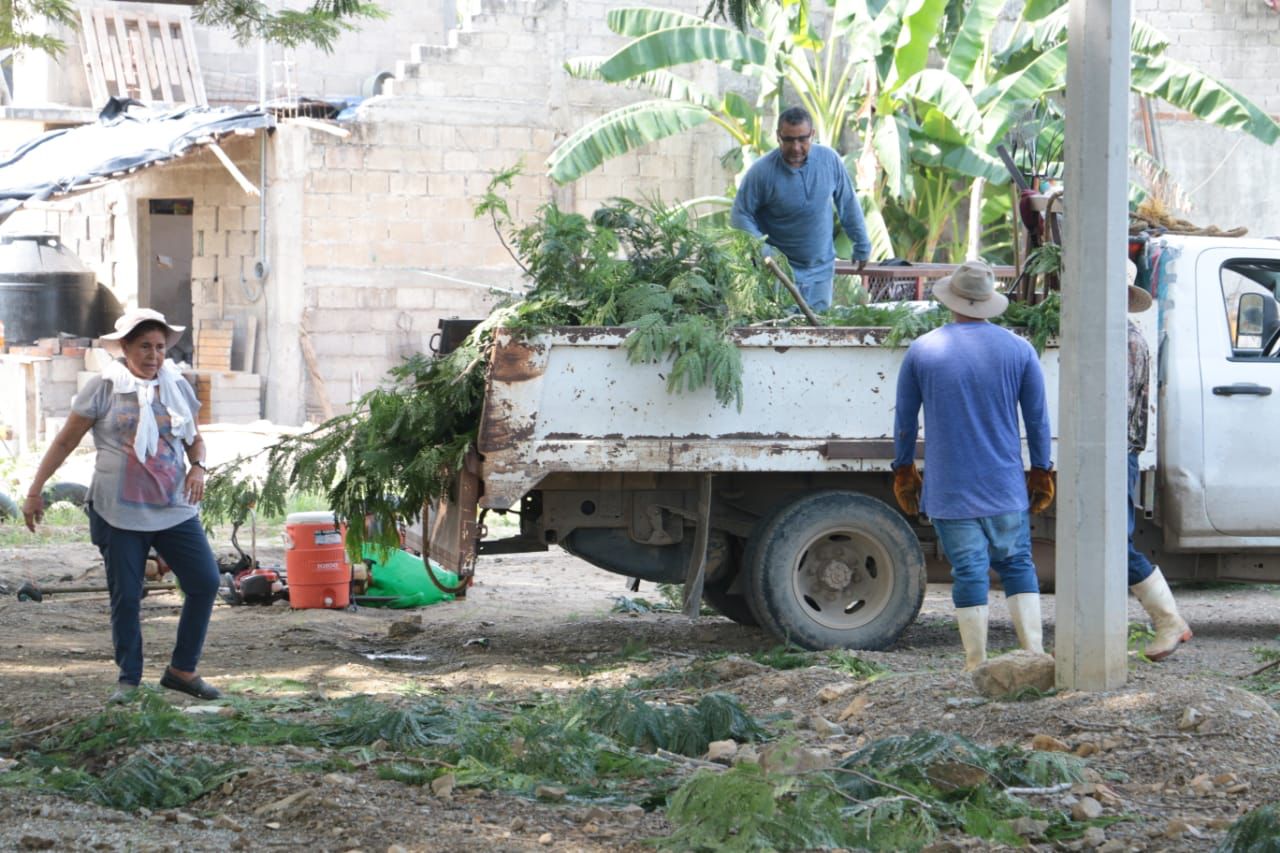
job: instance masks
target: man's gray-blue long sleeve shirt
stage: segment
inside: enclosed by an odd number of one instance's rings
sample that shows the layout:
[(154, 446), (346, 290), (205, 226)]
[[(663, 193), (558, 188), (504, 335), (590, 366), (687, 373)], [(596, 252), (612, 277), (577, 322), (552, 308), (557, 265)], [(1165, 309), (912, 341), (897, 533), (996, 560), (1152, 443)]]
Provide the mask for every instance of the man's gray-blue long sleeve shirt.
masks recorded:
[(781, 251), (800, 275), (799, 269), (828, 266), (834, 263), (835, 256), (831, 218), (833, 202), (841, 225), (853, 243), (853, 260), (867, 260), (870, 256), (871, 247), (863, 215), (847, 170), (837, 153), (829, 147), (813, 144), (810, 149), (805, 163), (797, 168), (785, 163), (780, 149), (774, 149), (752, 165), (738, 190), (731, 216), (732, 226), (758, 237), (767, 236), (768, 243)]
[(921, 337), (911, 344), (898, 377), (895, 418), (895, 467), (914, 462), (920, 408), (923, 404), (927, 421), (922, 512), (943, 520), (981, 518), (1028, 509), (1028, 504), (1017, 410), (1021, 409), (1032, 467), (1051, 468), (1051, 433), (1042, 370), (1035, 350), (1028, 342), (1004, 328), (984, 322), (953, 322)]

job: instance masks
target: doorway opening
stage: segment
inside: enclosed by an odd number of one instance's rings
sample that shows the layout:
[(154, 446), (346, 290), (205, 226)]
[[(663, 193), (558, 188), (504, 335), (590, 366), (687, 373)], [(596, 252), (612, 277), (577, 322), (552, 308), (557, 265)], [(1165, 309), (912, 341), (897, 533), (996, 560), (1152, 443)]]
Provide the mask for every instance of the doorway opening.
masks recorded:
[(148, 257), (140, 259), (141, 266), (148, 271), (149, 289), (148, 306), (162, 313), (171, 324), (186, 326), (180, 342), (170, 350), (174, 362), (186, 361), (192, 363), (194, 346), (192, 329), (193, 307), (191, 272), (193, 253), (193, 199), (149, 199), (148, 204), (146, 230), (150, 239), (143, 244), (149, 246)]

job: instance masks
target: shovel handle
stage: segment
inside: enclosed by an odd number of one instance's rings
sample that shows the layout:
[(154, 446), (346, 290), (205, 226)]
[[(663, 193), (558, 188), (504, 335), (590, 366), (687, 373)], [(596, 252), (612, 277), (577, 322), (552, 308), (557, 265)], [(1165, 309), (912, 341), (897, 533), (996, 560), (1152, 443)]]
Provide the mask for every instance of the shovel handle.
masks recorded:
[(807, 303), (797, 287), (790, 279), (778, 266), (776, 262), (772, 257), (766, 256), (763, 263), (769, 270), (787, 289), (812, 326), (818, 327), (823, 325)]

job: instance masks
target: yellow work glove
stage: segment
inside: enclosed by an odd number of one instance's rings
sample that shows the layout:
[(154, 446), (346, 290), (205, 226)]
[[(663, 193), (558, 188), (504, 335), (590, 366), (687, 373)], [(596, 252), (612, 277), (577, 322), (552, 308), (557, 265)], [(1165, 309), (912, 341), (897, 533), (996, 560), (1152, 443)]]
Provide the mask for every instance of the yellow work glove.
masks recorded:
[(1026, 476), (1027, 491), (1030, 502), (1030, 513), (1035, 514), (1043, 513), (1052, 503), (1055, 495), (1055, 483), (1053, 471), (1032, 467)]
[(905, 513), (912, 516), (918, 515), (920, 511), (920, 499), (922, 488), (922, 478), (920, 473), (913, 464), (904, 464), (894, 469), (894, 478), (893, 491), (898, 504)]

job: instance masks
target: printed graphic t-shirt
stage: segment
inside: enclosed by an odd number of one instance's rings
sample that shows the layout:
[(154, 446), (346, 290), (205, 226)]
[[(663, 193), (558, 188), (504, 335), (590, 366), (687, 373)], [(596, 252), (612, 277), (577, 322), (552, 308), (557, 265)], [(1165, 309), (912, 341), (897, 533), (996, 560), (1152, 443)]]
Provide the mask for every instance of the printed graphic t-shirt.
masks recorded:
[[(138, 401), (136, 393), (116, 394), (110, 381), (97, 376), (88, 382), (72, 402), (72, 411), (93, 421), (92, 434), (97, 451), (94, 475), (88, 494), (94, 509), (107, 523), (116, 528), (146, 531), (163, 530), (184, 522), (198, 513), (198, 507), (188, 502), (183, 491), (186, 470), (185, 455), (181, 439), (173, 434), (169, 415), (156, 394), (151, 406), (159, 432), (156, 454), (148, 457), (145, 464), (138, 460), (133, 445), (138, 419)], [(194, 418), (201, 404), (185, 378), (179, 385)]]

